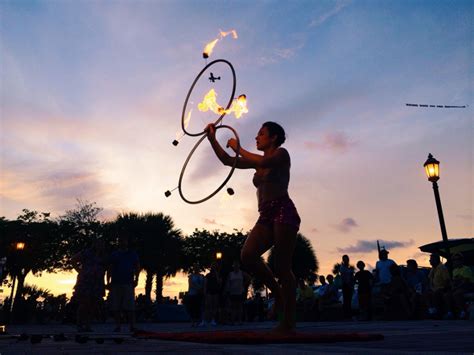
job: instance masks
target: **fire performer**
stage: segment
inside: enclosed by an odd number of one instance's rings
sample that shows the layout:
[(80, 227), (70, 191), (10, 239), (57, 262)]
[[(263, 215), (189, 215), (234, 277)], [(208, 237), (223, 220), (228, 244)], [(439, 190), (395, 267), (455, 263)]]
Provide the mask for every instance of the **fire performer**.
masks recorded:
[[(291, 331), (295, 328), (296, 288), (296, 281), (292, 271), (292, 259), (295, 245), (296, 237), (301, 221), (297, 211), (288, 194), (288, 188), (290, 176), (290, 156), (286, 149), (281, 147), (285, 140), (285, 131), (280, 125), (274, 122), (265, 122), (258, 132), (256, 139), (256, 147), (263, 155), (255, 154), (238, 147), (237, 141), (233, 138), (227, 142), (227, 146), (237, 152), (241, 156), (231, 157), (221, 146), (215, 136), (216, 127), (213, 123), (206, 127), (207, 136), (217, 156), (224, 165), (230, 166), (234, 165), (234, 159), (238, 159), (236, 168), (245, 169), (256, 169), (252, 182), (257, 189), (258, 207), (260, 215), (254, 227), (247, 238), (241, 252), (241, 262), (262, 280), (275, 296), (275, 310), (282, 313), (279, 324), (273, 331), (286, 333)], [(274, 246), (275, 264), (275, 276), (260, 256)]]

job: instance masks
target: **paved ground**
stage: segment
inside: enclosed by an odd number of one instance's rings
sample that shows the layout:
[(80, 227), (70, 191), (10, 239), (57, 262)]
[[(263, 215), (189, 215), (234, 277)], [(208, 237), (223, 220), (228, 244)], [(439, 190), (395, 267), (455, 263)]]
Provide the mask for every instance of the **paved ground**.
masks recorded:
[[(359, 342), (344, 342), (328, 344), (268, 344), (258, 345), (206, 344), (127, 338), (123, 344), (116, 344), (112, 341), (107, 341), (103, 344), (97, 344), (90, 341), (85, 344), (79, 344), (73, 341), (55, 342), (51, 339), (44, 339), (40, 344), (32, 344), (28, 341), (21, 342), (10, 339), (0, 339), (0, 354), (80, 354), (153, 353), (188, 354), (296, 354), (334, 353), (347, 354), (377, 354), (382, 352), (386, 354), (418, 354), (449, 353), (474, 354), (474, 321), (414, 321), (386, 322), (378, 321), (376, 322), (334, 322), (298, 323), (298, 330), (306, 332), (358, 332), (381, 333), (386, 337), (383, 341)], [(67, 333), (74, 332), (75, 327), (66, 325), (16, 325), (7, 328), (9, 334), (32, 333)], [(181, 323), (150, 323), (139, 325), (141, 329), (152, 331), (160, 331), (175, 332), (195, 330), (187, 324)], [(270, 322), (244, 324), (239, 327), (221, 326), (210, 328), (199, 328), (199, 331), (257, 329), (263, 330), (272, 328), (274, 324)], [(112, 324), (103, 324), (93, 327), (98, 332), (108, 332), (113, 328)]]

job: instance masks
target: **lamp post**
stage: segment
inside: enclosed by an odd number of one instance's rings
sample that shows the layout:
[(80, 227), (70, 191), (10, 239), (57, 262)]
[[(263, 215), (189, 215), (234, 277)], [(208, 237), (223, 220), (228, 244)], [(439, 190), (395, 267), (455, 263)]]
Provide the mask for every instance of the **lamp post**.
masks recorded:
[(216, 252), (216, 260), (220, 261), (222, 258), (222, 252)]
[(447, 264), (449, 269), (451, 270), (450, 256), (450, 252), (447, 233), (444, 218), (440, 197), (439, 190), (437, 182), (439, 179), (439, 166), (440, 162), (435, 159), (431, 153), (428, 156), (428, 158), (424, 164), (425, 169), (428, 180), (432, 183), (437, 209), (440, 225), (442, 235), (442, 239), (447, 253)]
[(14, 293), (17, 276), (17, 269), (19, 265), (18, 259), (19, 253), (23, 251), (26, 245), (25, 243), (20, 241), (15, 243), (14, 247), (16, 255), (15, 254), (13, 269), (13, 276), (11, 293), (10, 298), (9, 311), (10, 317), (10, 321), (11, 323), (13, 317), (12, 315), (14, 303), (14, 297), (15, 293)]

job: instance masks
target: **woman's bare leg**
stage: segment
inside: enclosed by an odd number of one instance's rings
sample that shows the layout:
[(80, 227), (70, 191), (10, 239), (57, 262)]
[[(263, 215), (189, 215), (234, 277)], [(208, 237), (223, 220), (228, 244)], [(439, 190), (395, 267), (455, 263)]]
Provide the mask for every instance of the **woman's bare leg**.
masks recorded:
[(276, 307), (280, 306), (282, 297), (281, 289), (279, 285), (276, 281), (273, 273), (260, 256), (273, 246), (273, 233), (271, 229), (258, 223), (252, 230), (247, 238), (241, 251), (241, 258), (242, 264), (258, 277), (271, 291), (275, 297)]
[(283, 306), (283, 319), (275, 330), (286, 332), (293, 330), (295, 327), (296, 295), (296, 282), (295, 277), (292, 271), (292, 262), (296, 239), (297, 231), (292, 225), (280, 224), (275, 223), (274, 228), (274, 252), (275, 272), (282, 286)]

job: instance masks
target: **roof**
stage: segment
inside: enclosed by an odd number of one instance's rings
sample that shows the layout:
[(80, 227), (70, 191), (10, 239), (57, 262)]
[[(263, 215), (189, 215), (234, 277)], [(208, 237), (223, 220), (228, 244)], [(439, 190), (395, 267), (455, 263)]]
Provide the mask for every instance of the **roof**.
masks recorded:
[[(465, 259), (465, 263), (470, 265), (474, 264), (474, 238), (463, 238), (459, 239), (452, 239), (448, 240), (448, 245), (451, 256), (456, 253), (462, 253)], [(441, 256), (446, 258), (447, 252), (445, 246), (445, 244), (442, 240), (440, 241), (424, 245), (419, 247), (422, 252), (431, 253), (437, 253)]]

